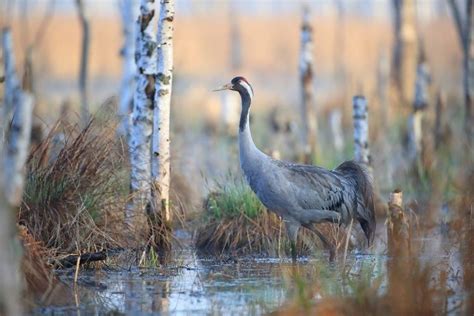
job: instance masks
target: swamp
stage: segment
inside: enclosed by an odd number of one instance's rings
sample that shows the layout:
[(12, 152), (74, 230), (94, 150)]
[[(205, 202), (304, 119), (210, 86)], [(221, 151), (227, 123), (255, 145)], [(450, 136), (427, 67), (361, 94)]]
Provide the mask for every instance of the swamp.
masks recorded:
[(0, 294), (0, 315), (468, 315), (474, 315), (474, 0), (100, 0), (4, 0), (0, 2)]

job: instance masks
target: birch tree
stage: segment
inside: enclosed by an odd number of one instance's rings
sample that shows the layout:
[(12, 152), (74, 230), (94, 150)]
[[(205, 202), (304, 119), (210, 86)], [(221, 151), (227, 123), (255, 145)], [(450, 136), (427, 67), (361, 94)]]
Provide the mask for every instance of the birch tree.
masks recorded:
[(430, 74), (427, 62), (423, 52), (420, 55), (417, 70), (413, 107), (413, 111), (408, 120), (408, 157), (414, 166), (415, 166), (421, 161), (423, 137), (422, 123), (425, 110), (428, 105), (428, 91), (430, 80)]
[(174, 27), (173, 23), (174, 17), (174, 0), (161, 0), (157, 42), (158, 42), (158, 63), (157, 78), (155, 88), (155, 100), (156, 104), (154, 108), (153, 118), (152, 171), (152, 180), (153, 182), (152, 191), (154, 203), (154, 211), (163, 223), (170, 223), (171, 219), (169, 195), (170, 183), (170, 112), (173, 74), (173, 33)]
[[(33, 99), (32, 95), (22, 90), (17, 77), (15, 69), (15, 61), (12, 46), (11, 32), (8, 28), (3, 30), (3, 51), (5, 66), (5, 99), (4, 106), (5, 112), (4, 121), (4, 125), (6, 129), (6, 141), (4, 165), (4, 170), (5, 182), (10, 184), (5, 187), (5, 194), (8, 201), (12, 206), (16, 207), (20, 206), (23, 192), (25, 171), (25, 164), (29, 151), (32, 119)], [(10, 122), (10, 111), (13, 115)]]
[(136, 44), (136, 48), (135, 59), (138, 72), (136, 80), (136, 87), (133, 102), (133, 108), (131, 119), (129, 146), (131, 170), (131, 192), (133, 197), (131, 202), (126, 211), (126, 223), (132, 226), (132, 229), (142, 229), (143, 225), (146, 225), (146, 209), (151, 200), (151, 189), (150, 185), (151, 165), (151, 158), (150, 160), (153, 123), (153, 112), (155, 92), (155, 83), (157, 71), (157, 52), (156, 33), (154, 29), (155, 19), (155, 4), (154, 0), (141, 0), (140, 9), (140, 13), (137, 21)]
[(465, 117), (465, 131), (468, 142), (473, 143), (474, 141), (474, 42), (472, 38), (474, 31), (474, 9), (473, 0), (464, 0), (463, 3), (465, 4), (464, 8), (453, 0), (448, 0), (456, 27), (460, 44), (463, 54), (463, 60), (462, 64), (463, 72), (463, 85), (464, 95)]
[(354, 135), (354, 156), (356, 161), (365, 165), (371, 170), (370, 167), (371, 161), (369, 145), (369, 136), (368, 113), (367, 100), (362, 96), (353, 96), (353, 113)]
[(81, 118), (83, 126), (87, 125), (89, 121), (89, 107), (87, 82), (88, 70), (89, 47), (90, 41), (90, 32), (89, 21), (84, 4), (82, 0), (76, 0), (76, 4), (82, 30), (81, 51), (81, 57), (79, 77), (80, 106), (81, 110)]
[(135, 54), (135, 34), (136, 8), (134, 0), (121, 0), (119, 5), (122, 21), (122, 29), (124, 37), (124, 43), (120, 53), (122, 57), (122, 80), (120, 86), (120, 91), (118, 109), (119, 126), (117, 132), (118, 136), (129, 136), (129, 125), (130, 115), (133, 105), (133, 101), (135, 78), (136, 73)]
[(2, 125), (5, 129), (5, 136), (0, 143), (0, 159), (2, 159), (3, 167), (0, 171), (0, 254), (0, 274), (2, 278), (0, 285), (0, 314), (13, 315), (22, 315), (20, 302), (21, 298), (20, 259), (21, 248), (16, 238), (15, 211), (21, 204), (24, 184), (25, 164), (29, 150), (32, 116), (33, 98), (29, 93), (22, 91), (16, 74), (11, 32), (7, 27), (2, 32), (3, 57), (5, 70), (5, 95), (3, 109)]
[(416, 9), (415, 0), (392, 0), (394, 11), (394, 25), (395, 39), (392, 70), (392, 76), (400, 96), (403, 102), (411, 104), (413, 99), (416, 73), (417, 57), (417, 41), (416, 18)]
[(301, 46), (299, 67), (301, 87), (301, 116), (303, 128), (302, 137), (304, 146), (305, 161), (308, 163), (312, 161), (316, 154), (317, 124), (314, 105), (313, 76), (313, 50), (312, 27), (310, 23), (310, 16), (309, 7), (305, 6), (303, 12), (303, 20), (301, 34)]

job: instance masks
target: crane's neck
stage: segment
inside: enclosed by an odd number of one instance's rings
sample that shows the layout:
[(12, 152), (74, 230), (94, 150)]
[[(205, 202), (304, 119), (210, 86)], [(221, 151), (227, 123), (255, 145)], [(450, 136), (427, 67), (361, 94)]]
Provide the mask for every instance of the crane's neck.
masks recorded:
[(256, 146), (252, 138), (249, 122), (250, 109), (251, 99), (251, 95), (245, 91), (239, 91), (242, 101), (242, 107), (239, 126), (239, 153), (241, 166), (244, 172), (244, 173), (248, 173), (251, 166), (255, 165), (255, 162), (264, 155)]

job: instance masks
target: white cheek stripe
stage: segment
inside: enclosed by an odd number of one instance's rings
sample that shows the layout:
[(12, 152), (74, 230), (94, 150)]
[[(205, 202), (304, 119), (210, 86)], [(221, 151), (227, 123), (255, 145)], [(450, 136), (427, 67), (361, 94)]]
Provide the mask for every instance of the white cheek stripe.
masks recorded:
[(240, 83), (247, 91), (251, 99), (253, 98), (253, 91), (249, 84), (248, 85), (245, 81), (241, 80)]

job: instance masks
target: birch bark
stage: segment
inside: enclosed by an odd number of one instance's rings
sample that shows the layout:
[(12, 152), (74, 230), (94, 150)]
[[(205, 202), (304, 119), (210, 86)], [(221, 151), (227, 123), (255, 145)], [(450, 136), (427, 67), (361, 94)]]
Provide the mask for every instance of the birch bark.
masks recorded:
[(4, 108), (14, 113), (10, 125), (10, 114), (5, 115), (4, 125), (6, 130), (6, 142), (4, 166), (5, 183), (9, 183), (5, 188), (5, 195), (10, 205), (16, 207), (20, 206), (23, 192), (25, 171), (25, 164), (29, 151), (32, 119), (33, 97), (30, 93), (24, 92), (21, 88), (16, 74), (12, 46), (11, 32), (6, 28), (3, 33), (3, 37), (4, 57), (6, 73), (5, 86), (5, 101)]
[(153, 190), (155, 207), (155, 211), (160, 213), (164, 222), (168, 224), (171, 220), (169, 196), (170, 182), (170, 113), (172, 86), (173, 70), (173, 33), (174, 27), (173, 23), (174, 17), (174, 0), (160, 0), (160, 14), (158, 28), (158, 65), (157, 78), (155, 88), (155, 98), (156, 104), (153, 117), (152, 172)]
[(371, 160), (369, 146), (369, 139), (368, 112), (367, 102), (364, 96), (353, 96), (353, 113), (354, 135), (354, 152), (355, 160), (365, 165), (370, 168)]
[[(0, 285), (0, 314), (11, 315), (22, 315), (21, 302), (21, 292), (22, 284), (20, 276), (20, 262), (21, 248), (16, 237), (15, 210), (20, 204), (23, 191), (24, 179), (24, 167), (29, 147), (33, 99), (31, 95), (22, 91), (16, 74), (11, 32), (9, 28), (3, 28), (2, 35), (3, 57), (5, 69), (5, 89), (4, 110), (1, 124), (6, 130), (6, 141), (0, 140), (0, 158), (4, 167), (0, 169), (0, 274), (2, 278)], [(11, 112), (15, 114), (11, 124)]]
[(124, 44), (120, 53), (122, 57), (122, 80), (120, 86), (120, 91), (118, 109), (118, 114), (119, 124), (117, 132), (117, 136), (129, 137), (130, 115), (133, 105), (134, 88), (136, 72), (137, 71), (135, 61), (135, 28), (136, 30), (135, 23), (137, 15), (136, 8), (136, 0), (123, 0), (119, 2), (122, 21), (122, 29), (124, 36)]
[(301, 116), (303, 128), (302, 138), (303, 138), (305, 161), (307, 163), (311, 163), (316, 154), (317, 124), (314, 105), (313, 76), (313, 50), (312, 27), (310, 23), (309, 7), (305, 7), (303, 13), (303, 19), (301, 35), (301, 44), (300, 61), (299, 65), (301, 86)]
[(417, 69), (413, 107), (413, 111), (408, 120), (408, 157), (415, 166), (421, 161), (423, 137), (422, 125), (425, 109), (428, 105), (428, 92), (430, 80), (430, 74), (428, 66), (423, 53), (420, 56), (420, 60)]
[(131, 171), (131, 192), (133, 197), (131, 202), (126, 211), (125, 217), (126, 223), (132, 226), (136, 231), (141, 228), (141, 224), (146, 226), (146, 216), (147, 206), (150, 202), (151, 198), (150, 184), (151, 166), (151, 143), (153, 124), (153, 112), (155, 92), (155, 81), (157, 70), (157, 45), (155, 39), (156, 36), (154, 28), (155, 20), (155, 4), (154, 0), (141, 0), (140, 9), (140, 14), (137, 21), (136, 44), (136, 50), (135, 59), (138, 70), (132, 111), (129, 144)]

